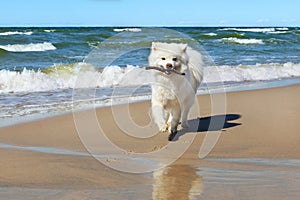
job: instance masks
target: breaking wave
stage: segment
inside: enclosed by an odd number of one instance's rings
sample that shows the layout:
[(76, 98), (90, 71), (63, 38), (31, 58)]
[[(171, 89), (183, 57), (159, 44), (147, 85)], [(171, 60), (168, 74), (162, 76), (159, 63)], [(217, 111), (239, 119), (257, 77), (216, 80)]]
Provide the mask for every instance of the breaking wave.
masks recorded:
[(202, 35), (209, 36), (217, 36), (219, 34), (215, 33), (206, 33)]
[(218, 40), (221, 42), (233, 43), (240, 44), (264, 44), (263, 40), (261, 39), (243, 39), (234, 37), (230, 37), (228, 38), (223, 38)]
[(221, 79), (223, 83), (224, 82), (234, 82), (257, 81), (262, 81), (275, 80), (287, 78), (300, 77), (300, 63), (296, 63), (298, 64), (288, 62), (283, 64), (275, 63), (266, 64), (246, 65), (231, 66), (227, 65), (211, 67), (206, 68), (205, 72), (205, 76), (204, 78), (206, 82), (220, 82)]
[(39, 43), (21, 44), (16, 44), (0, 45), (0, 49), (2, 49), (11, 52), (31, 52), (42, 51), (55, 50), (56, 48), (52, 43), (48, 42), (43, 42), (45, 43)]
[(55, 32), (57, 30), (53, 29), (45, 29), (44, 32), (51, 33), (51, 32)]
[(224, 28), (219, 30), (231, 31), (235, 31), (248, 32), (262, 32), (260, 33), (273, 32), (277, 30), (274, 28)]
[(228, 31), (245, 32), (261, 33), (274, 34), (284, 34), (288, 33), (289, 29), (289, 28), (284, 27), (280, 28), (273, 28), (269, 27), (271, 28), (227, 28), (219, 29), (219, 31)]
[[(4, 70), (0, 70), (0, 93), (19, 92), (29, 92), (48, 91), (61, 89), (84, 88), (101, 88), (118, 86), (123, 87), (138, 85), (144, 85), (147, 80), (151, 80), (151, 73), (139, 67), (128, 65), (127, 67), (109, 66), (102, 69), (98, 69), (91, 65), (84, 63), (74, 63), (76, 64), (64, 65), (58, 65), (47, 68), (43, 70), (34, 71), (25, 69), (21, 72)], [(264, 81), (296, 77), (300, 77), (300, 64), (290, 63), (278, 64), (280, 63), (273, 63), (269, 64), (244, 65), (232, 66), (210, 66), (205, 68), (205, 82), (209, 83), (228, 82), (261, 81)], [(77, 79), (80, 74), (80, 80)]]
[(139, 32), (143, 31), (139, 28), (116, 28), (112, 30), (115, 32), (121, 32), (125, 31), (130, 32)]
[(7, 31), (9, 32), (4, 32), (0, 33), (0, 36), (17, 35), (31, 35), (34, 33), (30, 31), (26, 32), (11, 31)]

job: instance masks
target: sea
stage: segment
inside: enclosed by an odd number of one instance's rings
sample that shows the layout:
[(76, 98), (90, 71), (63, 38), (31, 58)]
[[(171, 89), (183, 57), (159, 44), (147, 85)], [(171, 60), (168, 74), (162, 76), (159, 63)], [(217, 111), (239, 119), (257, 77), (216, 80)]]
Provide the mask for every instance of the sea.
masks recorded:
[(300, 83), (300, 28), (294, 27), (168, 27), (162, 28), (140, 27), (6, 27), (0, 29), (0, 127), (37, 119), (94, 107), (108, 106), (112, 104), (145, 100), (151, 98), (151, 72), (145, 69), (152, 41), (165, 42), (186, 43), (203, 54), (204, 62), (204, 80), (198, 91), (199, 94), (268, 88)]

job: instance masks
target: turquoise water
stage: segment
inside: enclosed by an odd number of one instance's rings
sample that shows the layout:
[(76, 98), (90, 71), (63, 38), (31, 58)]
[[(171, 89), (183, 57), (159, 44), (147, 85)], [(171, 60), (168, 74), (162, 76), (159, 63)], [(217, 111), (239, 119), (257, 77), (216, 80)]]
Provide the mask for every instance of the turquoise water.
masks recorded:
[[(122, 99), (126, 99), (130, 96), (132, 101), (150, 98), (150, 86), (144, 83), (149, 77), (140, 67), (147, 65), (147, 60), (150, 45), (152, 41), (164, 41), (182, 43), (188, 43), (192, 40), (202, 47), (204, 52), (210, 60), (205, 67), (205, 79), (198, 92), (203, 93), (208, 90), (221, 89), (225, 86), (229, 92), (233, 88), (239, 88), (239, 90), (254, 89), (261, 87), (271, 87), (299, 83), (300, 71), (300, 28), (281, 27), (233, 28), (177, 27), (169, 30), (180, 32), (183, 36), (162, 33), (158, 38), (151, 33), (152, 28), (103, 28), (99, 27), (87, 28), (52, 27), (44, 28), (0, 28), (0, 126), (18, 118), (31, 117), (48, 114), (56, 114), (86, 107), (96, 103), (98, 107), (111, 103), (111, 97)], [(82, 99), (73, 99), (74, 88), (85, 88), (84, 94), (89, 94)], [(114, 55), (125, 49), (136, 49), (115, 59)], [(84, 75), (78, 84), (78, 71), (84, 71)], [(96, 61), (90, 57), (96, 50), (100, 51), (96, 54)], [(132, 86), (141, 85), (132, 95)], [(113, 92), (116, 85), (120, 88), (117, 93)], [(129, 72), (131, 76), (125, 77)]]
[[(123, 31), (127, 31), (132, 33), (130, 41), (134, 38), (134, 34), (144, 32), (143, 37), (144, 42), (151, 38), (147, 33), (147, 28), (126, 29), (108, 28), (52, 28), (0, 28), (0, 69), (11, 70), (21, 70), (25, 67), (28, 69), (41, 69), (49, 67), (55, 64), (69, 64), (82, 61), (92, 49), (107, 39)], [(212, 58), (217, 65), (252, 65), (270, 63), (285, 63), (289, 62), (296, 63), (300, 62), (299, 54), (300, 52), (300, 28), (233, 28), (192, 28), (172, 28), (172, 29), (183, 33), (199, 42)], [(123, 58), (123, 64), (129, 64), (140, 65), (145, 63), (138, 58)], [(36, 45), (42, 44), (40, 50)], [(19, 48), (13, 45), (24, 45)]]

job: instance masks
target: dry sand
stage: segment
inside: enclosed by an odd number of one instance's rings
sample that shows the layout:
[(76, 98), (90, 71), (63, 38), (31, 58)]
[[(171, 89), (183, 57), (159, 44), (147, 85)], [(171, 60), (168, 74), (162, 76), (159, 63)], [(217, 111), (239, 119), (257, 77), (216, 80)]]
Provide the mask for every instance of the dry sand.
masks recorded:
[[(154, 173), (134, 174), (119, 172), (105, 166), (88, 154), (78, 135), (72, 114), (55, 117), (17, 125), (0, 129), (0, 194), (0, 199), (122, 199), (297, 199), (300, 195), (299, 185), (300, 175), (300, 85), (279, 88), (227, 93), (226, 104), (227, 113), (211, 114), (212, 106), (210, 94), (198, 96), (201, 113), (201, 118), (200, 122), (195, 116), (191, 118), (191, 124), (196, 123), (200, 125), (195, 132), (181, 130), (172, 143), (177, 144), (184, 144), (190, 136), (195, 136), (195, 140), (189, 146), (188, 150), (173, 164)], [(110, 107), (96, 109), (97, 119), (109, 139), (128, 153), (156, 151), (169, 144), (168, 139), (168, 134), (160, 133), (148, 139), (134, 138), (123, 133), (116, 123)], [(134, 134), (148, 135), (147, 130), (157, 131), (149, 116), (150, 101), (133, 103), (128, 106), (132, 121), (141, 126), (148, 126), (144, 132)], [(218, 130), (222, 132), (216, 145), (205, 159), (199, 159), (198, 155), (199, 149), (206, 135)], [(88, 117), (94, 113), (90, 111), (84, 111), (76, 114), (86, 126), (86, 130), (93, 132)], [(209, 121), (225, 119), (225, 125), (212, 127), (214, 131), (208, 130)], [(109, 147), (101, 145), (100, 150), (109, 152)], [(117, 112), (126, 105), (114, 106)]]

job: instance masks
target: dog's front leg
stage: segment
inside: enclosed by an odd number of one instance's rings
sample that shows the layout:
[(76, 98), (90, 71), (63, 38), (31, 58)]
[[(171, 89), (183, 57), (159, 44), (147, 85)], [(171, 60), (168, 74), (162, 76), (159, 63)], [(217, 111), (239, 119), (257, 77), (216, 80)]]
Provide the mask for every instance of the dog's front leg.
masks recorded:
[(171, 126), (170, 133), (174, 134), (177, 133), (177, 128), (180, 120), (181, 114), (181, 110), (179, 106), (175, 106), (172, 110), (171, 115), (172, 115)]
[(163, 106), (159, 104), (152, 104), (152, 115), (155, 123), (158, 127), (161, 132), (167, 132), (169, 128), (168, 122), (169, 116), (169, 112), (166, 110), (165, 110)]
[(189, 108), (184, 108), (183, 113), (182, 111), (182, 115), (181, 124), (182, 128), (189, 128), (188, 119), (188, 115), (190, 108), (188, 107)]

